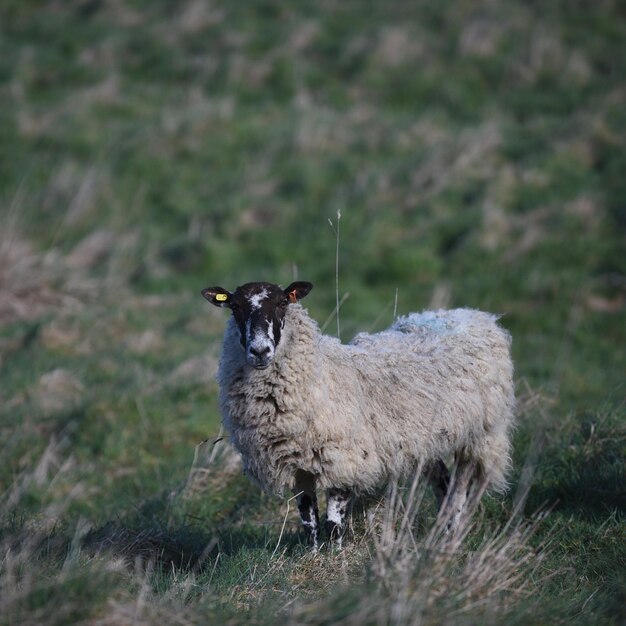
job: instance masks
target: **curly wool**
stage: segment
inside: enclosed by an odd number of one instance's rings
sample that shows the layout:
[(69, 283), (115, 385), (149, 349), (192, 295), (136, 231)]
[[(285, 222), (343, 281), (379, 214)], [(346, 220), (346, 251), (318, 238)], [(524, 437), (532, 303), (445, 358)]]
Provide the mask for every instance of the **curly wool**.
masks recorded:
[(218, 374), (223, 421), (233, 443), (242, 456), (246, 473), (268, 492), (280, 494), (294, 486), (297, 471), (313, 474), (319, 488), (347, 488), (358, 494), (373, 493), (392, 479), (409, 472), (419, 463), (442, 459), (463, 448), (469, 457), (476, 459), (491, 488), (504, 490), (510, 458), (509, 432), (513, 421), (514, 398), (509, 334), (497, 324), (497, 316), (474, 310), (429, 311), (400, 318), (387, 330), (376, 334), (359, 333), (349, 345), (321, 334), (317, 325), (299, 304), (292, 304), (287, 310), (283, 335), (272, 364), (263, 371), (247, 366), (235, 323), (231, 318), (226, 330)]

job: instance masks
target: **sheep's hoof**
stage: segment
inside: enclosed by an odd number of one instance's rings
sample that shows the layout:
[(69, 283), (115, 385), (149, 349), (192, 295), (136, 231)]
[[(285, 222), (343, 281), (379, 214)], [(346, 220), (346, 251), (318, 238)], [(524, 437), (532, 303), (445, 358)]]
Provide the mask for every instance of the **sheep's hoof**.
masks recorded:
[(312, 553), (318, 553), (320, 549), (320, 543), (318, 538), (316, 537), (309, 537), (308, 540), (308, 545)]
[(331, 520), (326, 520), (325, 524), (325, 528), (327, 535), (329, 539), (329, 546), (333, 548), (339, 552), (342, 548), (344, 530), (345, 530), (343, 526)]
[(338, 538), (330, 543), (330, 547), (333, 552), (337, 553), (342, 551), (343, 549), (343, 543), (342, 541), (343, 537), (338, 537)]
[(305, 527), (307, 543), (310, 548), (312, 553), (318, 553), (320, 549), (319, 533), (317, 530), (313, 530)]

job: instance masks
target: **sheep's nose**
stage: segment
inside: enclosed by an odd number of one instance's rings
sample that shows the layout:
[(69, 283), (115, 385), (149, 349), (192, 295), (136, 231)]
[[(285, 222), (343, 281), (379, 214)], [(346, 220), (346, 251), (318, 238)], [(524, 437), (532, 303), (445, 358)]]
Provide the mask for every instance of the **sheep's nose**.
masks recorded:
[(260, 348), (256, 348), (252, 346), (249, 349), (250, 354), (258, 359), (262, 359), (267, 357), (270, 352), (270, 347), (268, 346)]
[(256, 347), (250, 346), (248, 351), (247, 360), (251, 366), (257, 369), (263, 369), (269, 366), (272, 358), (272, 351), (270, 346)]

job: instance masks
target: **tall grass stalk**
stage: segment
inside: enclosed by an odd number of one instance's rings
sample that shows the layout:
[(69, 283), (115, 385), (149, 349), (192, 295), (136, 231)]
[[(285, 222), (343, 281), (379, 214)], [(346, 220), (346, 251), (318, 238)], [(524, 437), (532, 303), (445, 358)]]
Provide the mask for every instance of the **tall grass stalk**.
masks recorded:
[(336, 306), (321, 326), (320, 330), (323, 334), (327, 328), (335, 317), (339, 318), (338, 317), (340, 308), (346, 301), (349, 298), (350, 294), (349, 292), (346, 292), (341, 298)]
[(395, 321), (397, 318), (398, 295), (398, 287), (396, 287), (395, 294), (394, 303), (393, 320)]
[(335, 226), (330, 218), (328, 220), (331, 227), (335, 233), (336, 237), (336, 248), (335, 271), (336, 299), (336, 305), (335, 309), (336, 313), (337, 332), (337, 336), (340, 340), (341, 338), (339, 312), (340, 307), (339, 296), (339, 248), (340, 236), (339, 232), (340, 228), (341, 212), (339, 208), (337, 211), (337, 219), (336, 228)]

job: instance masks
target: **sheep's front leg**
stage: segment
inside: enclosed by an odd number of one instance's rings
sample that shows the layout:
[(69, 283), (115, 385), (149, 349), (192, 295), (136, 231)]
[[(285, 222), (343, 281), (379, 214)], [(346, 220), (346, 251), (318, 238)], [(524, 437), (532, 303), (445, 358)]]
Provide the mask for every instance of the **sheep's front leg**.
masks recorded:
[(349, 511), (351, 499), (351, 491), (334, 488), (327, 489), (327, 508), (326, 531), (331, 542), (338, 548), (342, 548), (342, 542), (346, 527), (346, 522)]
[(315, 488), (315, 478), (311, 475), (302, 473), (297, 476), (296, 482), (296, 486), (293, 490), (296, 496), (300, 517), (309, 541), (314, 551), (319, 550), (319, 537), (320, 533), (319, 516), (317, 498)]

